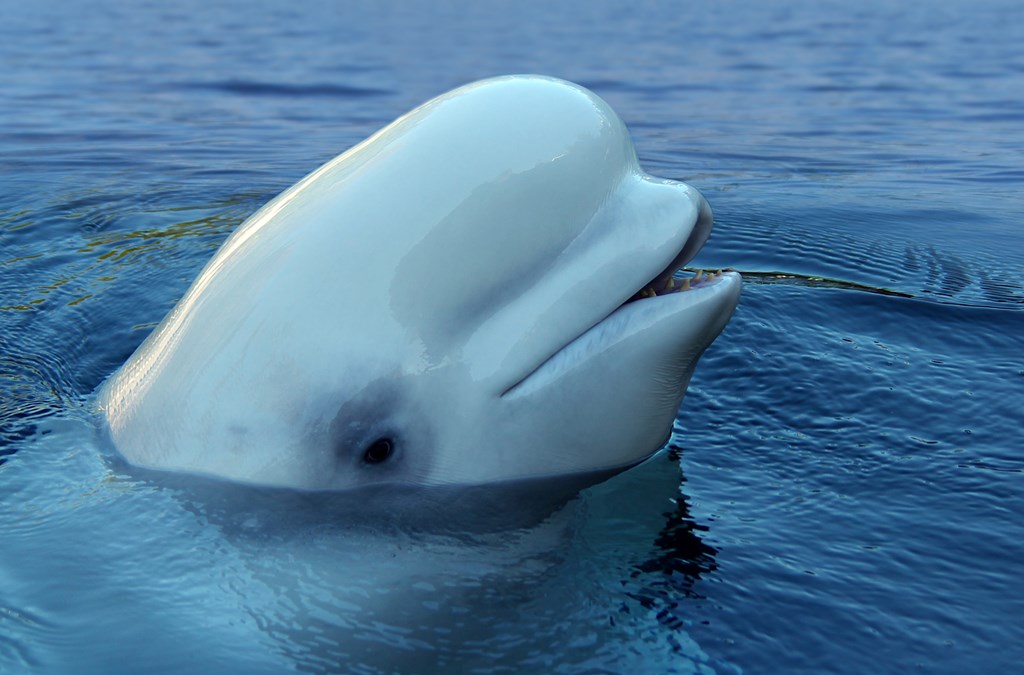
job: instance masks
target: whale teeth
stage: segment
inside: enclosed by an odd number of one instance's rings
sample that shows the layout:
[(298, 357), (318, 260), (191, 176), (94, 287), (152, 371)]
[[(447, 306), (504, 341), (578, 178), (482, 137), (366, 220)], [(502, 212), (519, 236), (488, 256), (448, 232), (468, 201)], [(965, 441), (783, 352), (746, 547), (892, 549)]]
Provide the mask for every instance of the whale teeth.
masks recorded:
[[(693, 276), (678, 280), (670, 274), (664, 281), (660, 289), (656, 289), (653, 284), (645, 287), (636, 294), (632, 299), (652, 298), (670, 293), (685, 292), (703, 285), (708, 282), (712, 282), (724, 274), (723, 269), (712, 270), (695, 269)], [(685, 267), (675, 271), (685, 271)]]

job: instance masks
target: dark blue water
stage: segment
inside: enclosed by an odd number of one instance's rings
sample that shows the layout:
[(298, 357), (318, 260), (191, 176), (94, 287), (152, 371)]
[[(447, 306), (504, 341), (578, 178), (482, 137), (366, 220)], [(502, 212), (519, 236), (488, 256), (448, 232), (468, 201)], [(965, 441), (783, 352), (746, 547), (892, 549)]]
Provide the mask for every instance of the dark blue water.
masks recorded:
[[(1024, 14), (1016, 2), (810, 2), (611, 5), (225, 2), (188, 0), (176, 3), (3, 3), (0, 11), (0, 672), (102, 672), (185, 669), (259, 671), (485, 670), (583, 672), (1019, 672), (1024, 661), (1024, 284)], [(277, 192), (416, 104), (470, 80), (511, 72), (540, 72), (583, 83), (608, 100), (630, 127), (645, 168), (698, 186), (715, 208), (717, 229), (696, 263), (741, 269), (748, 280), (737, 316), (701, 362), (679, 416), (672, 452), (587, 492), (555, 527), (471, 542), (361, 535), (315, 518), (282, 526), (268, 510), (216, 506), (181, 487), (128, 474), (96, 447), (89, 406), (93, 389), (133, 351), (232, 229)]]

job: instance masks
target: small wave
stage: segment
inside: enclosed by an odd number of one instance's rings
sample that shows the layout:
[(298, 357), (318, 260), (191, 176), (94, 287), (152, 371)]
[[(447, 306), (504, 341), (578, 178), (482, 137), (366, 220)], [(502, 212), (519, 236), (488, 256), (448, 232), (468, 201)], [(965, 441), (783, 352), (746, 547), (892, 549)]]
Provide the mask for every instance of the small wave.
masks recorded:
[(1024, 473), (1024, 466), (1017, 463), (1012, 463), (1002, 460), (980, 459), (976, 459), (958, 464), (958, 468), (983, 470), (1004, 473)]
[(756, 284), (785, 284), (808, 287), (819, 287), (858, 291), (905, 298), (915, 298), (913, 294), (891, 289), (872, 286), (855, 282), (801, 274), (777, 271), (747, 271), (737, 270), (741, 275), (745, 283)]
[(265, 82), (246, 80), (223, 80), (208, 82), (188, 82), (179, 84), (182, 88), (196, 90), (210, 90), (237, 95), (250, 96), (320, 97), (363, 98), (389, 95), (394, 93), (385, 89), (326, 83), (314, 84), (296, 84)]
[[(952, 285), (946, 285), (940, 290), (925, 288), (917, 294), (900, 290), (833, 278), (781, 271), (761, 271), (737, 270), (747, 284), (784, 284), (815, 288), (828, 288), (863, 292), (881, 295), (920, 300), (942, 304), (984, 308), (1024, 309), (1024, 290), (1020, 285), (999, 276), (982, 275), (977, 281), (982, 293), (969, 297), (961, 297)], [(963, 280), (968, 280), (967, 274), (961, 271), (957, 278)]]

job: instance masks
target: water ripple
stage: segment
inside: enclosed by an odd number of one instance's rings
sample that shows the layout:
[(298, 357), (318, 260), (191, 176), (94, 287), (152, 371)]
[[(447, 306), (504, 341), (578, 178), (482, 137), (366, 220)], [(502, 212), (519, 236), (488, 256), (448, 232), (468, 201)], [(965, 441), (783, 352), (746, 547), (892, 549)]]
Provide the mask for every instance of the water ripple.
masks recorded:
[[(1019, 94), (1024, 48), (1013, 26), (1016, 2), (724, 2), (692, 7), (534, 2), (449, 4), (326, 3), (316, 9), (290, 2), (64, 3), (7, 3), (0, 27), (0, 157), (0, 671), (123, 671), (126, 643), (138, 668), (273, 672), (380, 664), (390, 652), (413, 666), (577, 672), (739, 672), (771, 666), (779, 672), (1015, 672), (1024, 658), (1017, 585), (1024, 538), (1020, 438), (1024, 391), (1023, 110)], [(558, 562), (500, 554), (478, 570), (452, 550), (417, 557), (416, 541), (377, 550), (380, 568), (353, 579), (340, 554), (362, 554), (333, 524), (280, 534), (219, 521), (209, 509), (156, 481), (125, 476), (93, 441), (88, 395), (140, 343), (235, 225), (283, 188), (420, 102), (473, 79), (525, 70), (587, 83), (623, 117), (648, 171), (694, 183), (714, 207), (717, 229), (694, 265), (743, 269), (747, 284), (735, 317), (698, 366), (674, 433), (687, 481), (665, 456), (588, 492)], [(380, 569), (417, 570), (431, 559), (442, 569), (425, 585), (373, 584)], [(356, 616), (370, 598), (397, 598), (392, 615)]]
[(183, 89), (208, 90), (243, 96), (290, 97), (317, 97), (362, 98), (392, 95), (394, 93), (385, 89), (339, 84), (322, 83), (314, 84), (280, 83), (261, 81), (239, 80), (224, 80), (222, 81), (201, 81), (180, 83), (176, 86)]

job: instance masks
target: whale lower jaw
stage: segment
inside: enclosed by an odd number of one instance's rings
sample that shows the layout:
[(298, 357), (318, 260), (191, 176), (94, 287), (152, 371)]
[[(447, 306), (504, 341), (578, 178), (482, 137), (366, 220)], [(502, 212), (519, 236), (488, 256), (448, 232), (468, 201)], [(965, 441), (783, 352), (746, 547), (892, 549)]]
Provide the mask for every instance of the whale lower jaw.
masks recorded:
[(737, 305), (742, 284), (739, 273), (727, 270), (680, 280), (670, 277), (659, 293), (649, 286), (553, 355), (527, 376), (504, 392), (503, 398), (514, 398), (532, 393), (559, 379), (567, 372), (605, 354), (624, 351), (631, 355), (646, 354), (643, 364), (649, 367), (657, 363), (663, 371), (674, 371), (680, 400), (698, 358), (724, 328)]

